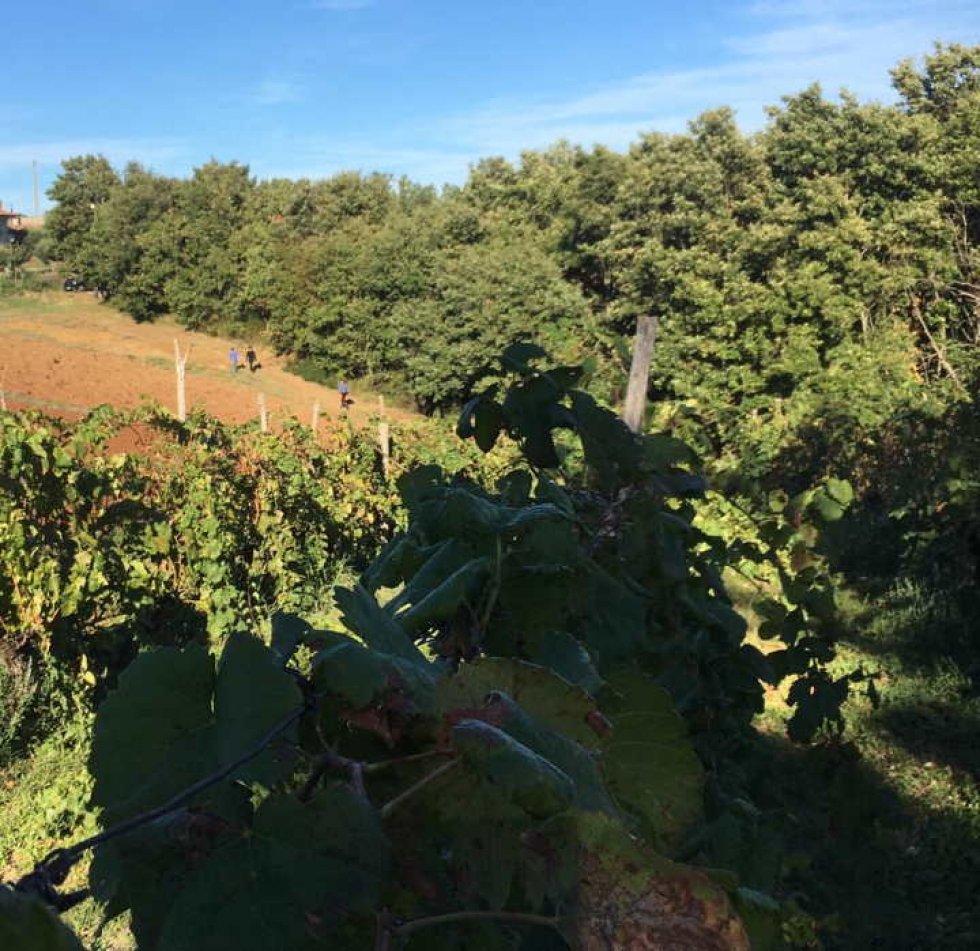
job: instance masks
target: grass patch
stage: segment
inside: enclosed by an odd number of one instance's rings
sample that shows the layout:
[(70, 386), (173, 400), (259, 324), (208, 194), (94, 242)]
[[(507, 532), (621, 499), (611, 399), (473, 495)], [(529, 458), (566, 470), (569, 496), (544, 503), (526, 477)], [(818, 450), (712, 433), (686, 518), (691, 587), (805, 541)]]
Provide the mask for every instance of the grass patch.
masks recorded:
[(760, 725), (767, 735), (769, 805), (778, 813), (789, 855), (783, 882), (784, 896), (796, 901), (818, 921), (819, 945), (802, 935), (796, 947), (821, 947), (828, 951), (910, 951), (980, 948), (980, 910), (975, 899), (980, 887), (980, 701), (962, 649), (965, 618), (951, 615), (950, 600), (902, 582), (881, 597), (865, 604), (851, 594), (841, 599), (844, 624), (850, 633), (833, 665), (836, 675), (859, 667), (876, 674), (881, 701), (876, 707), (862, 691), (856, 691), (846, 705), (847, 731), (843, 740), (796, 749), (782, 739), (789, 712), (778, 693), (770, 694)]

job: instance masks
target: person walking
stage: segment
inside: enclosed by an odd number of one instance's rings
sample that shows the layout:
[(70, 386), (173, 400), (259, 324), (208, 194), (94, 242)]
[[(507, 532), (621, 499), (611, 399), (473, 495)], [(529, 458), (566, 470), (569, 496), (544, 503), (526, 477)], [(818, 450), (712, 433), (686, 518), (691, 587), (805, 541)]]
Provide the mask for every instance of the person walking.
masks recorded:
[(351, 401), (349, 397), (350, 389), (346, 379), (342, 379), (338, 386), (338, 391), (340, 395), (340, 407), (342, 411), (346, 411)]
[(236, 346), (234, 344), (229, 350), (228, 356), (230, 368), (233, 373), (239, 369), (240, 354)]
[(259, 366), (256, 352), (250, 344), (246, 349), (245, 358), (250, 372), (254, 373), (258, 368)]

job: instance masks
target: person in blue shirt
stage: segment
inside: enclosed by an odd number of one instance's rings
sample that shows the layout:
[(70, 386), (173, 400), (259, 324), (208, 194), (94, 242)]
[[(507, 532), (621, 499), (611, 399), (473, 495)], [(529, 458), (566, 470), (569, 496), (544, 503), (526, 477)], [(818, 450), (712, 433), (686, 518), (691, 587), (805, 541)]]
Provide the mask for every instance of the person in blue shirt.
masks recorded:
[(351, 401), (349, 397), (350, 389), (346, 380), (342, 379), (338, 386), (338, 391), (340, 395), (340, 407), (342, 411), (346, 411)]

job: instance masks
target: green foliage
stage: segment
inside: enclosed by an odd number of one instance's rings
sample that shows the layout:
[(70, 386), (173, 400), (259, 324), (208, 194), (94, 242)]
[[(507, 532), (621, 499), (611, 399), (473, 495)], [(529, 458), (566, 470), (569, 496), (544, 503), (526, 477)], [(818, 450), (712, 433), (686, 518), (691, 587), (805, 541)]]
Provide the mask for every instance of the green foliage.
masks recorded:
[[(232, 632), (265, 628), (269, 613), (276, 608), (314, 613), (329, 608), (329, 584), (349, 564), (364, 563), (387, 539), (400, 518), (397, 498), (380, 473), (375, 449), (366, 435), (338, 430), (329, 452), (298, 424), (274, 436), (226, 427), (202, 416), (182, 425), (153, 410), (126, 414), (101, 409), (75, 425), (13, 414), (0, 414), (0, 544), (4, 552), (0, 574), (0, 639), (8, 730), (4, 748), (15, 742), (15, 734), (46, 729), (41, 709), (55, 707), (59, 693), (75, 704), (99, 696), (141, 645), (201, 640), (220, 645)], [(111, 453), (110, 439), (128, 425), (142, 431), (147, 457)], [(392, 457), (396, 466), (411, 460), (410, 447)], [(38, 713), (26, 717), (33, 693)]]
[[(671, 860), (704, 819), (701, 797), (706, 778), (748, 741), (759, 689), (738, 621), (690, 522), (701, 483), (676, 461), (690, 457), (676, 441), (636, 436), (572, 384), (582, 375), (576, 368), (533, 369), (541, 350), (523, 345), (504, 354), (514, 374), (496, 409), (502, 426), (532, 456), (562, 452), (568, 472), (514, 469), (493, 493), (462, 477), (447, 481), (436, 467), (416, 469), (400, 480), (410, 523), (353, 586), (334, 594), (346, 632), (319, 630), (291, 614), (276, 617), (271, 647), (239, 632), (227, 638), (218, 664), (199, 645), (161, 648), (138, 656), (98, 712), (91, 760), (95, 801), (107, 826), (147, 814), (97, 843), (90, 882), (112, 917), (128, 909), (140, 949), (177, 949), (193, 939), (209, 948), (348, 947), (400, 939), (425, 928), (457, 942), (478, 924), (488, 948), (517, 948), (523, 925), (546, 928), (586, 947), (618, 915), (623, 935), (686, 927), (726, 948), (748, 948), (727, 889)], [(624, 911), (671, 895), (655, 927), (642, 911)], [(555, 440), (556, 427), (580, 436), (581, 456), (568, 439)], [(558, 671), (587, 674), (575, 685)]]
[(20, 951), (82, 951), (82, 946), (68, 928), (63, 925), (58, 918), (39, 898), (19, 895), (2, 886), (0, 890), (0, 942), (2, 946)]

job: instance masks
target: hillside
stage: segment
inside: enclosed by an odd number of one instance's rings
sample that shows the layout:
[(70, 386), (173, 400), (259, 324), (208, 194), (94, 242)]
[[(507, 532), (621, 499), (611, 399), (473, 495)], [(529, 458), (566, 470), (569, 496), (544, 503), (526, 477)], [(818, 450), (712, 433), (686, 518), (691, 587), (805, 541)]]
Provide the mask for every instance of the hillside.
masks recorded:
[[(256, 347), (262, 366), (255, 374), (243, 369), (234, 375), (229, 371), (227, 353), (233, 342), (244, 352), (244, 341), (190, 332), (167, 320), (140, 324), (107, 304), (99, 304), (89, 295), (52, 291), (20, 298), (7, 298), (0, 301), (0, 383), (9, 409), (35, 408), (71, 418), (105, 402), (118, 407), (132, 407), (147, 399), (156, 401), (173, 410), (175, 406), (174, 339), (190, 352), (187, 368), (187, 394), (189, 407), (199, 406), (226, 422), (242, 422), (256, 416), (259, 393), (265, 393), (274, 426), (276, 418), (288, 414), (309, 420), (314, 402), (320, 401), (322, 419), (337, 415), (337, 394), (332, 389), (306, 381), (286, 371), (284, 364), (257, 340)], [(363, 421), (378, 409), (378, 394), (360, 393), (354, 385), (352, 419)]]

